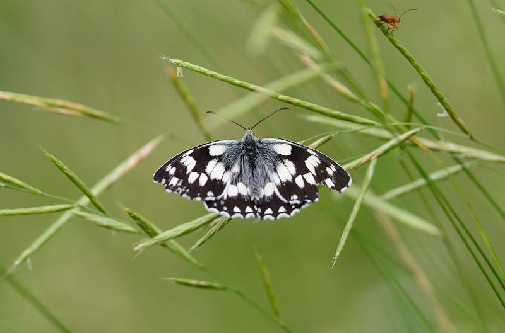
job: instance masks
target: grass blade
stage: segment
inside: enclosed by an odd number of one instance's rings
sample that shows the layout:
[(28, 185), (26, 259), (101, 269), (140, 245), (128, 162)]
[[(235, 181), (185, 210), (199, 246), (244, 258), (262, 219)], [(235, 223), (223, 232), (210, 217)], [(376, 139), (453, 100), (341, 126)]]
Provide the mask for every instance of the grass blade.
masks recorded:
[(139, 251), (151, 246), (164, 242), (168, 240), (174, 239), (199, 229), (215, 220), (219, 215), (212, 213), (210, 213), (189, 222), (180, 225), (176, 227), (169, 230), (163, 232), (154, 237), (135, 246), (134, 250)]
[(276, 317), (281, 320), (279, 307), (276, 296), (274, 292), (273, 287), (268, 269), (267, 269), (261, 256), (257, 251), (256, 253), (256, 258), (266, 293), (273, 312)]
[(253, 84), (249, 83), (215, 72), (211, 71), (200, 66), (189, 63), (181, 60), (164, 57), (164, 59), (174, 64), (209, 77), (211, 77), (238, 87), (251, 91), (263, 93), (271, 98), (296, 106), (333, 118), (345, 120), (359, 124), (372, 125), (377, 125), (377, 123), (369, 119), (357, 116), (351, 115), (312, 103), (308, 102), (292, 97), (284, 95), (278, 93)]
[(62, 162), (54, 156), (41, 147), (44, 153), (57, 168), (67, 176), (72, 183), (78, 187), (81, 191), (97, 209), (103, 213), (106, 213), (105, 209), (99, 202), (95, 195), (92, 192), (77, 175), (73, 172)]
[(0, 216), (7, 216), (22, 215), (45, 214), (65, 211), (71, 209), (75, 207), (74, 205), (53, 205), (49, 206), (31, 207), (27, 208), (7, 209), (0, 209)]
[[(161, 233), (160, 229), (150, 221), (146, 219), (140, 215), (134, 212), (128, 208), (124, 208), (124, 211), (136, 222), (139, 227), (147, 236), (151, 238), (155, 237)], [(175, 254), (181, 258), (193, 264), (198, 267), (202, 267), (202, 264), (195, 259), (186, 249), (174, 240), (170, 240), (160, 245), (169, 249)]]
[(81, 211), (77, 211), (73, 214), (82, 218), (95, 223), (100, 226), (110, 230), (129, 233), (138, 234), (140, 231), (127, 224), (123, 222), (118, 221), (112, 218), (98, 215), (96, 214), (83, 212)]
[(28, 191), (35, 194), (40, 194), (43, 192), (42, 191), (30, 185), (29, 185), (22, 181), (6, 174), (0, 172), (0, 181), (1, 181), (7, 184), (11, 184), (15, 186)]
[[(135, 167), (149, 155), (163, 140), (163, 135), (152, 140), (135, 152), (128, 158), (115, 168), (97, 183), (93, 187), (91, 191), (96, 197), (118, 180), (129, 171)], [(78, 208), (74, 208), (65, 212), (43, 233), (26, 249), (16, 258), (13, 265), (9, 268), (8, 273), (13, 272), (18, 266), (24, 262), (44, 245), (65, 225), (66, 225)], [(84, 206), (89, 204), (89, 199), (87, 196), (83, 196), (76, 202), (76, 206)]]
[[(505, 156), (479, 149), (461, 145), (446, 141), (438, 141), (422, 138), (416, 138), (420, 143), (431, 150), (445, 152), (459, 155), (463, 158), (472, 158), (485, 161), (505, 163)], [(389, 132), (378, 128), (365, 128), (349, 122), (331, 119), (315, 115), (304, 115), (303, 118), (308, 120), (314, 122), (335, 127), (340, 129), (355, 130), (363, 134), (383, 139), (392, 139), (393, 135)], [(412, 143), (406, 140), (406, 144), (410, 144)]]
[(271, 35), (277, 39), (282, 45), (296, 51), (296, 52), (300, 54), (316, 60), (322, 60), (322, 55), (319, 51), (296, 34), (292, 31), (283, 29), (275, 25), (270, 31)]
[[(421, 178), (414, 181), (391, 190), (380, 196), (384, 200), (390, 200), (397, 197), (417, 190), (427, 185), (426, 179)], [(434, 172), (429, 175), (429, 180), (433, 182), (444, 180), (462, 171), (467, 167), (474, 166), (477, 162), (465, 162), (467, 163), (455, 165), (444, 169), (442, 169)]]
[(376, 15), (368, 8), (368, 15), (385, 36), (391, 43), (407, 60), (417, 72), (419, 74), (423, 81), (447, 112), (455, 124), (474, 141), (474, 138), (459, 115), (454, 110), (438, 87), (417, 60), (413, 56), (399, 41), (393, 34), (388, 32), (387, 28), (379, 21), (376, 20)]
[[(366, 205), (376, 210), (380, 211), (398, 221), (401, 222), (410, 227), (437, 236), (441, 236), (441, 231), (436, 227), (422, 218), (392, 204), (369, 192), (365, 196), (363, 202)], [(361, 190), (359, 187), (353, 184), (353, 186), (347, 189), (343, 194), (357, 200)]]
[(219, 283), (206, 281), (197, 280), (181, 278), (175, 278), (171, 277), (166, 280), (168, 280), (177, 284), (185, 286), (190, 287), (201, 289), (214, 290), (220, 290), (222, 291), (230, 289), (227, 286)]
[(2, 276), (6, 282), (8, 284), (22, 297), (27, 301), (49, 322), (59, 331), (65, 333), (71, 333), (71, 331), (50, 311), (48, 307), (44, 304), (32, 293), (22, 284), (13, 277), (7, 275), (4, 267), (0, 263), (0, 276)]
[(387, 153), (398, 146), (405, 141), (422, 130), (422, 128), (416, 128), (402, 134), (395, 138), (382, 145), (376, 149), (369, 153), (343, 166), (347, 170), (351, 170), (356, 169), (360, 167), (368, 162), (373, 160)]
[(176, 74), (170, 66), (166, 66), (166, 70), (170, 78), (173, 85), (188, 108), (194, 120), (200, 131), (204, 137), (207, 141), (211, 141), (212, 139), (206, 123), (204, 118), (195, 102), (193, 97), (186, 86), (182, 81)]
[(342, 251), (352, 227), (355, 219), (370, 185), (375, 169), (377, 159), (372, 159), (367, 171), (362, 187), (357, 197), (351, 213), (342, 234), (336, 251), (334, 256), (332, 260), (331, 267), (334, 268), (339, 257)]
[(266, 9), (264, 11), (256, 21), (252, 29), (250, 37), (247, 43), (248, 51), (254, 55), (259, 55), (263, 53), (267, 48), (270, 36), (269, 35), (271, 28), (276, 26), (279, 13), (279, 9), (277, 5), (273, 4)]
[(210, 230), (195, 243), (189, 250), (190, 253), (201, 246), (209, 240), (218, 232), (228, 224), (231, 220), (231, 218), (226, 217), (222, 217), (215, 221), (214, 223)]
[(119, 123), (120, 119), (117, 117), (81, 104), (55, 99), (45, 98), (10, 92), (0, 91), (0, 99), (35, 106), (54, 113), (65, 115), (78, 117), (82, 115), (101, 120), (113, 123)]

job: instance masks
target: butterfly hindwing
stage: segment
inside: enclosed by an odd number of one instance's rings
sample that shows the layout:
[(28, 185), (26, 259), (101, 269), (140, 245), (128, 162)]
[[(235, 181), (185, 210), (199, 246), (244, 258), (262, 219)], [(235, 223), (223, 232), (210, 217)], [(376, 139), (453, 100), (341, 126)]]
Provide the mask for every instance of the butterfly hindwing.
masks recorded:
[(168, 161), (154, 173), (153, 179), (157, 183), (162, 183), (167, 191), (174, 192), (191, 199), (200, 200), (214, 200), (223, 193), (225, 189), (229, 172), (227, 174), (227, 161), (223, 158), (228, 150), (232, 147), (237, 144), (237, 140), (221, 140), (204, 144), (187, 150), (177, 155)]

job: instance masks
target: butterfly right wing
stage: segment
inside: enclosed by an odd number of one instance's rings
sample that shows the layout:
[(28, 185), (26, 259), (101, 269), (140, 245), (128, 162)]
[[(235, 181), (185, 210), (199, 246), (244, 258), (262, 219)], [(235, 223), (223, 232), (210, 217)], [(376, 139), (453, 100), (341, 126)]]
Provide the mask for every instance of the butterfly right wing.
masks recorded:
[(163, 184), (166, 190), (194, 200), (216, 200), (217, 197), (221, 196), (225, 189), (230, 175), (227, 164), (231, 163), (225, 157), (228, 150), (239, 143), (235, 140), (219, 140), (200, 145), (182, 152), (169, 160), (156, 171), (153, 176), (154, 182)]

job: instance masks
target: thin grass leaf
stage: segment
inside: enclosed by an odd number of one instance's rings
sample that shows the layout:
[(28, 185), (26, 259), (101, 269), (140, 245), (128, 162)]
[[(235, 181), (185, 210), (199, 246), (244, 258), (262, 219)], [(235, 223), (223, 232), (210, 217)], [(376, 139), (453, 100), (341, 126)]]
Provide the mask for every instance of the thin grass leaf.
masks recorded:
[(468, 165), (465, 165), (463, 169), (468, 177), (473, 181), (476, 187), (477, 187), (490, 203), (502, 217), (505, 221), (505, 212), (500, 204), (494, 199), (490, 193), (478, 180), (468, 169)]
[[(297, 86), (314, 79), (336, 67), (338, 64), (324, 64), (310, 69), (306, 69), (293, 73), (267, 84), (263, 89), (270, 91), (281, 92), (295, 86)], [(267, 100), (270, 96), (261, 92), (249, 94), (236, 101), (229, 104), (219, 110), (219, 114), (227, 118), (234, 118), (247, 112)], [(213, 127), (224, 122), (224, 118), (220, 117), (216, 117), (212, 124)]]
[(42, 191), (30, 185), (29, 185), (22, 181), (18, 179), (8, 175), (1, 172), (0, 173), (0, 181), (4, 182), (4, 183), (13, 185), (20, 188), (28, 191), (35, 194), (40, 194), (43, 192)]
[(200, 66), (189, 63), (181, 60), (164, 57), (164, 59), (174, 64), (209, 77), (210, 77), (250, 91), (259, 92), (268, 96), (273, 99), (306, 109), (332, 118), (345, 120), (356, 123), (368, 125), (378, 125), (375, 121), (365, 118), (348, 114), (322, 106), (278, 93), (253, 84), (249, 83), (215, 72), (211, 71)]
[(187, 287), (191, 287), (200, 289), (215, 290), (219, 290), (224, 291), (229, 289), (228, 286), (219, 283), (206, 281), (189, 279), (181, 278), (175, 278), (171, 277), (166, 279), (176, 284), (182, 285)]
[(174, 87), (175, 87), (181, 98), (186, 105), (191, 114), (192, 117), (199, 129), (202, 134), (207, 141), (211, 141), (212, 139), (206, 123), (204, 118), (195, 102), (193, 97), (186, 86), (170, 66), (166, 66), (166, 70), (169, 76)]
[(309, 148), (313, 149), (317, 149), (324, 144), (335, 137), (335, 134), (328, 134), (321, 138), (308, 145)]
[(491, 8), (491, 10), (500, 16), (505, 19), (505, 11), (501, 10), (497, 8)]
[(81, 191), (90, 201), (97, 209), (103, 213), (106, 213), (105, 209), (99, 202), (95, 195), (92, 192), (77, 175), (73, 172), (62, 162), (53, 155), (41, 147), (40, 147), (43, 151), (46, 157), (48, 157), (53, 164), (62, 172), (67, 176), (72, 183), (81, 190)]
[[(446, 152), (459, 155), (460, 158), (471, 158), (485, 161), (505, 163), (505, 156), (479, 149), (461, 145), (446, 141), (436, 141), (424, 138), (416, 138), (419, 142), (430, 150)], [(354, 130), (362, 134), (382, 139), (390, 139), (394, 137), (390, 132), (377, 128), (365, 128), (349, 122), (331, 119), (315, 115), (303, 115), (303, 118), (309, 121), (331, 126), (341, 129)], [(412, 143), (408, 141), (404, 142), (410, 146)]]
[(31, 207), (27, 208), (7, 209), (0, 209), (0, 216), (28, 215), (39, 214), (46, 214), (65, 211), (71, 209), (75, 207), (74, 205), (51, 205), (49, 206)]
[(0, 276), (2, 276), (6, 283), (12, 287), (17, 293), (34, 307), (38, 313), (39, 313), (50, 323), (59, 331), (65, 333), (72, 333), (56, 316), (48, 307), (31, 292), (20, 282), (16, 280), (13, 276), (8, 276), (4, 267), (0, 263)]
[(222, 217), (215, 221), (209, 231), (203, 236), (193, 245), (190, 247), (189, 252), (193, 251), (201, 246), (209, 240), (218, 232), (224, 228), (231, 220), (231, 218), (226, 217)]
[(309, 57), (316, 60), (321, 60), (323, 56), (319, 51), (296, 34), (292, 31), (283, 29), (278, 26), (275, 26), (270, 29), (270, 34), (274, 37), (284, 46), (296, 51), (298, 53)]
[(169, 230), (165, 231), (154, 237), (146, 241), (142, 242), (133, 248), (135, 251), (139, 251), (157, 244), (164, 242), (168, 240), (174, 239), (192, 232), (199, 229), (215, 220), (219, 215), (214, 213), (210, 213), (189, 222), (180, 225), (176, 227)]
[(405, 124), (406, 122), (406, 129), (410, 128), (410, 124), (412, 121), (413, 108), (414, 98), (415, 92), (413, 84), (409, 84), (407, 87), (407, 102), (408, 102), (405, 113), (404, 122)]
[[(96, 197), (117, 181), (124, 175), (139, 164), (143, 160), (164, 140), (163, 136), (159, 136), (149, 142), (134, 153), (93, 186), (91, 191)], [(63, 226), (67, 224), (78, 208), (74, 208), (65, 212), (25, 250), (16, 258), (13, 264), (8, 270), (8, 274), (12, 273), (16, 268), (24, 262), (50, 240)], [(76, 202), (76, 206), (86, 206), (90, 202), (88, 196), (83, 196)]]
[(473, 0), (466, 0), (471, 12), (471, 16), (475, 24), (478, 34), (483, 46), (488, 62), (496, 82), (502, 101), (505, 106), (505, 83), (500, 73), (496, 59), (492, 51), (486, 36), (483, 23), (480, 17), (474, 2)]
[(336, 251), (334, 256), (332, 260), (331, 267), (334, 268), (339, 257), (345, 245), (347, 239), (364, 198), (367, 191), (369, 187), (374, 173), (377, 160), (376, 158), (372, 159), (367, 171), (362, 187), (358, 195), (348, 220), (342, 234)]
[(250, 37), (247, 43), (248, 51), (254, 55), (258, 55), (264, 53), (268, 45), (269, 40), (270, 36), (270, 32), (271, 28), (275, 26), (278, 18), (279, 12), (279, 8), (276, 4), (272, 4), (266, 9), (264, 11), (256, 21), (252, 29)]
[(256, 258), (261, 276), (262, 278), (265, 290), (274, 315), (280, 320), (281, 320), (280, 312), (278, 303), (277, 298), (273, 289), (273, 286), (271, 281), (270, 274), (260, 254), (256, 251)]
[[(381, 195), (382, 200), (390, 200), (405, 194), (410, 193), (419, 189), (427, 185), (426, 179), (421, 178), (414, 181), (391, 190)], [(444, 180), (464, 170), (464, 168), (470, 167), (476, 165), (476, 162), (467, 162), (465, 163), (456, 165), (443, 169), (434, 172), (429, 175), (430, 181), (434, 182)]]
[[(162, 232), (156, 225), (142, 216), (134, 212), (128, 208), (122, 209), (136, 222), (139, 227), (148, 237), (152, 238), (158, 235)], [(170, 240), (166, 242), (161, 244), (160, 245), (169, 249), (175, 254), (181, 258), (193, 264), (198, 267), (202, 267), (202, 264), (195, 259), (186, 249), (174, 240)]]
[(123, 222), (121, 222), (112, 218), (99, 215), (92, 213), (88, 213), (80, 211), (76, 211), (74, 214), (78, 216), (91, 222), (95, 223), (100, 226), (110, 230), (129, 233), (138, 234), (139, 230)]
[(454, 123), (474, 141), (474, 138), (459, 115), (454, 110), (451, 105), (441, 91), (418, 61), (413, 56), (399, 41), (393, 34), (388, 32), (387, 28), (379, 21), (377, 21), (376, 16), (369, 8), (368, 10), (368, 14), (377, 27), (381, 30), (384, 35), (391, 43), (407, 60), (417, 72), (419, 74), (423, 81), (450, 116)]
[(57, 99), (45, 98), (10, 92), (0, 91), (0, 99), (25, 104), (36, 106), (51, 112), (65, 115), (78, 117), (83, 115), (89, 117), (114, 123), (119, 123), (120, 119), (117, 117), (101, 111), (88, 107), (84, 105)]
[(416, 128), (402, 134), (395, 138), (382, 145), (376, 149), (369, 153), (343, 166), (347, 170), (351, 170), (356, 169), (360, 167), (368, 162), (373, 160), (387, 153), (393, 149), (397, 147), (406, 140), (416, 134), (420, 132), (423, 128)]
[[(366, 205), (371, 208), (382, 212), (387, 215), (411, 228), (429, 233), (436, 236), (440, 236), (441, 232), (437, 227), (418, 216), (411, 213), (410, 212), (392, 204), (369, 192), (365, 196), (363, 202)], [(361, 188), (358, 186), (353, 184), (353, 186), (347, 189), (343, 194), (355, 200), (356, 200), (361, 192)]]

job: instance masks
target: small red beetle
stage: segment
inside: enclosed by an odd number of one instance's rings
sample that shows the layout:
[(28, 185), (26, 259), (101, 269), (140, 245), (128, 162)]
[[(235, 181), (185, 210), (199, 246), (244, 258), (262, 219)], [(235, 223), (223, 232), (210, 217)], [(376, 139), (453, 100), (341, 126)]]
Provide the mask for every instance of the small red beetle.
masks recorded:
[(380, 21), (388, 25), (388, 32), (391, 28), (394, 32), (394, 30), (398, 30), (398, 28), (397, 24), (401, 22), (401, 17), (406, 13), (410, 11), (417, 10), (417, 8), (413, 8), (405, 11), (399, 16), (397, 16), (397, 13), (394, 7), (390, 4), (389, 4), (395, 12), (395, 16), (386, 14), (384, 14), (376, 17), (377, 21)]

